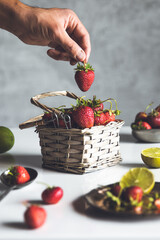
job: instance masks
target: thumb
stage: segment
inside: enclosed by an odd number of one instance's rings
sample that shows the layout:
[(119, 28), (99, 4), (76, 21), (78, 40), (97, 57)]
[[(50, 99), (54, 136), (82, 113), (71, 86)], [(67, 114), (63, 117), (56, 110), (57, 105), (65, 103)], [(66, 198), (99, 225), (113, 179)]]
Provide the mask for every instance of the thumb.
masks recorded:
[(86, 57), (86, 55), (82, 48), (71, 38), (70, 37), (67, 33), (67, 32), (64, 31), (62, 35), (61, 33), (61, 36), (59, 36), (58, 42), (61, 46), (70, 56), (72, 58), (78, 61), (84, 61)]

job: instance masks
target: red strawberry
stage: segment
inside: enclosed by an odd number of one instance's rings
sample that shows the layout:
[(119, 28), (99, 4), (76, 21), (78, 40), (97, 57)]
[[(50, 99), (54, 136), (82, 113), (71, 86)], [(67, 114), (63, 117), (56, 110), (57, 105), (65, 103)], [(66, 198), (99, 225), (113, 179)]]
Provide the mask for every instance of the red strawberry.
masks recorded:
[(45, 112), (43, 116), (43, 119), (46, 120), (51, 120), (52, 118), (51, 112)]
[(97, 111), (103, 111), (104, 107), (103, 103), (100, 99), (96, 99), (96, 97), (94, 94), (93, 99), (94, 100), (90, 100), (90, 108), (91, 106), (94, 112)]
[(94, 80), (95, 74), (94, 75), (94, 70), (90, 64), (88, 63), (84, 63), (84, 65), (82, 65), (78, 63), (77, 66), (75, 75), (75, 79), (77, 84), (80, 89), (80, 90), (84, 92), (89, 90)]
[(115, 184), (112, 188), (111, 190), (112, 194), (118, 197), (120, 193), (121, 188), (119, 184)]
[(106, 119), (106, 124), (112, 121), (115, 121), (115, 114), (110, 111), (106, 111), (105, 113)]
[(106, 115), (102, 112), (97, 112), (95, 117), (94, 118), (94, 125), (96, 126), (101, 125), (105, 125), (106, 123)]
[(158, 209), (160, 210), (160, 199), (156, 199), (154, 202), (154, 204), (157, 208)]
[(145, 108), (144, 112), (141, 112), (137, 113), (136, 117), (135, 118), (135, 123), (139, 121), (147, 121), (147, 113), (146, 112), (149, 107), (153, 104), (153, 102), (151, 103)]
[(155, 110), (153, 110), (148, 116), (148, 122), (152, 127), (153, 128), (160, 128), (160, 112), (159, 112)]
[(139, 121), (138, 123), (137, 121), (137, 124), (140, 130), (141, 129), (148, 129), (146, 130), (151, 129), (152, 129), (152, 128), (149, 123), (143, 121)]
[(30, 176), (28, 172), (24, 167), (20, 166), (13, 166), (15, 167), (11, 167), (8, 176), (11, 176), (10, 181), (12, 181), (17, 184), (22, 184), (30, 180)]
[(135, 120), (135, 122), (142, 121), (146, 121), (147, 119), (147, 114), (144, 112), (140, 112), (136, 115)]
[(139, 202), (142, 200), (143, 195), (143, 191), (141, 187), (137, 186), (130, 186), (132, 187), (128, 187), (124, 189), (122, 193), (122, 197), (125, 201), (130, 202), (134, 200), (138, 200), (136, 201)]
[(94, 113), (91, 107), (85, 106), (79, 106), (81, 107), (77, 107), (73, 112), (72, 116), (75, 123), (81, 128), (89, 128), (93, 127), (94, 123)]
[(43, 225), (46, 219), (47, 215), (47, 214), (44, 208), (34, 205), (32, 205), (28, 207), (24, 214), (25, 223), (26, 223), (28, 227), (33, 229), (38, 228)]
[(159, 112), (160, 112), (160, 105), (159, 105), (154, 109)]
[(54, 204), (58, 203), (63, 196), (63, 192), (62, 188), (58, 187), (49, 187), (45, 189), (42, 193), (42, 198), (45, 203), (50, 204)]
[(59, 118), (59, 128), (66, 128), (66, 127), (65, 123), (63, 119)]
[(136, 214), (141, 214), (143, 209), (142, 210), (142, 206), (135, 206), (134, 205), (133, 210)]
[(91, 108), (94, 110), (92, 111), (100, 111), (104, 109), (104, 107), (103, 103), (98, 103), (100, 104), (96, 107)]

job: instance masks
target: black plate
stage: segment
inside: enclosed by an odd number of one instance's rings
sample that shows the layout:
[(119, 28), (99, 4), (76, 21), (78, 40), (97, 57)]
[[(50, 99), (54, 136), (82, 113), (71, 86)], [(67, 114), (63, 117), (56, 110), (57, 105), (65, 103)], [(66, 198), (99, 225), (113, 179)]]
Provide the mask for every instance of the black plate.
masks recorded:
[[(106, 209), (104, 205), (102, 204), (101, 203), (102, 196), (100, 193), (100, 192), (107, 191), (108, 188), (112, 187), (116, 183), (100, 187), (96, 189), (92, 190), (87, 194), (84, 197), (86, 202), (88, 206), (92, 207), (93, 209), (97, 209), (109, 215), (120, 216), (134, 216), (138, 217), (143, 216), (160, 216), (160, 211), (158, 212), (157, 212), (154, 210), (150, 210), (143, 212), (140, 214), (134, 213), (134, 212), (130, 210), (122, 211), (117, 211), (113, 209)], [(158, 182), (156, 182), (154, 187), (152, 191), (156, 191), (160, 192), (160, 183)]]

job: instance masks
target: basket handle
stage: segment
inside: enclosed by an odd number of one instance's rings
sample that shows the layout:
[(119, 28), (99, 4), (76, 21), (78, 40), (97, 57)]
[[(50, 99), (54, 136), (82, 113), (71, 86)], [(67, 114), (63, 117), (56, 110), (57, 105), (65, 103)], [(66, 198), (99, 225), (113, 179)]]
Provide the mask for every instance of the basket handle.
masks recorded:
[(48, 112), (52, 112), (54, 111), (57, 115), (61, 115), (61, 111), (57, 109), (49, 107), (39, 102), (38, 100), (43, 98), (55, 96), (65, 96), (75, 99), (79, 99), (79, 97), (75, 95), (75, 94), (68, 91), (58, 91), (54, 92), (48, 92), (40, 94), (35, 96), (30, 99), (31, 103), (38, 107), (39, 107), (44, 110)]

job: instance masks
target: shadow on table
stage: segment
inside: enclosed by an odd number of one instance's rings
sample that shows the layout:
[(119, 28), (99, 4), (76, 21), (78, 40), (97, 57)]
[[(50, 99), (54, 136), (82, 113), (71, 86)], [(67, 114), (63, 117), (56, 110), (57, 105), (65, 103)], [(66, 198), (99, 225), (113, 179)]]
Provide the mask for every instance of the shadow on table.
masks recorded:
[(138, 168), (142, 167), (145, 167), (146, 165), (142, 163), (123, 163), (123, 160), (119, 165), (123, 166), (121, 167), (131, 168), (135, 168), (140, 167)]
[(16, 229), (20, 229), (25, 230), (29, 229), (27, 225), (23, 222), (5, 222), (4, 221), (3, 226)]
[(131, 134), (121, 134), (120, 132), (120, 142), (134, 143), (138, 142), (137, 141)]
[(125, 222), (143, 221), (152, 220), (152, 221), (158, 219), (156, 218), (160, 218), (160, 215), (144, 216), (137, 215), (133, 216), (128, 215), (128, 216), (123, 215), (119, 215), (115, 214), (107, 213), (101, 210), (88, 205), (88, 204), (86, 201), (84, 196), (81, 196), (72, 203), (74, 210), (80, 214), (84, 215), (90, 218), (92, 218), (96, 220), (102, 220), (106, 221), (106, 220), (110, 221)]
[(21, 155), (4, 154), (0, 155), (0, 168), (5, 168), (6, 165), (6, 169), (7, 168), (14, 165), (19, 165), (38, 168), (42, 167), (42, 156), (40, 155)]

